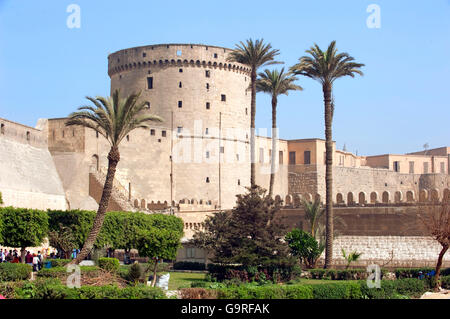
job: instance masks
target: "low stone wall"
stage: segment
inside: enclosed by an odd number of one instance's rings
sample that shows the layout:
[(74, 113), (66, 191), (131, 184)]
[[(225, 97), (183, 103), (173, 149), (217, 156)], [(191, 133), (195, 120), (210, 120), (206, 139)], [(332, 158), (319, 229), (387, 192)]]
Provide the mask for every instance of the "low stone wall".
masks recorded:
[[(338, 236), (333, 243), (333, 260), (335, 265), (347, 265), (342, 255), (342, 248), (348, 253), (354, 251), (362, 254), (359, 261), (351, 264), (353, 266), (366, 266), (370, 264), (377, 264), (381, 267), (391, 268), (392, 267), (435, 267), (441, 247), (437, 242), (430, 237), (422, 236)], [(450, 267), (450, 254), (444, 255), (444, 267)]]

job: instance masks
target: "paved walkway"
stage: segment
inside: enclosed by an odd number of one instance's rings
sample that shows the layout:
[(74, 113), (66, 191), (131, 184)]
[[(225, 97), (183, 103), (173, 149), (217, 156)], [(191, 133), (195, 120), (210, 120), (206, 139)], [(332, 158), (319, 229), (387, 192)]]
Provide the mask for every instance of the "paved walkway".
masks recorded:
[(427, 292), (423, 295), (422, 295), (420, 299), (450, 299), (450, 291), (442, 289), (441, 292), (436, 293), (432, 292)]

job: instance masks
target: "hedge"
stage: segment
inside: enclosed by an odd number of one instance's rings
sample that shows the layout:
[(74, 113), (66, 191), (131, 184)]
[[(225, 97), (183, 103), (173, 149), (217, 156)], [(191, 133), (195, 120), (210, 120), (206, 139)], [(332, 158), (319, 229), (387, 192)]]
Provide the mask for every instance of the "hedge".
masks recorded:
[(161, 288), (144, 286), (143, 285), (132, 287), (120, 288), (116, 285), (96, 286), (83, 286), (80, 288), (70, 288), (65, 285), (62, 285), (60, 281), (55, 279), (48, 280), (42, 280), (34, 282), (26, 283), (14, 289), (15, 297), (21, 299), (163, 299), (167, 298)]
[[(37, 274), (38, 277), (55, 278), (60, 276), (64, 274), (70, 275), (71, 272), (68, 272), (66, 267), (62, 266), (57, 266), (59, 267), (46, 268), (42, 268)], [(82, 273), (85, 272), (98, 271), (100, 268), (96, 266), (80, 266), (80, 270)]]
[[(435, 268), (432, 268), (429, 267), (425, 268), (399, 268), (395, 269), (395, 274), (397, 279), (412, 278), (417, 278), (419, 277), (419, 273), (422, 272), (422, 275), (426, 276), (426, 274), (435, 271)], [(450, 275), (450, 268), (442, 268), (440, 272), (441, 277), (442, 276), (446, 276)]]
[(25, 280), (30, 278), (32, 270), (31, 266), (27, 264), (15, 263), (0, 263), (0, 281), (12, 281)]
[(174, 263), (173, 268), (173, 269), (178, 270), (206, 270), (206, 265), (203, 263), (198, 262), (180, 261), (182, 262), (178, 262)]
[(446, 276), (444, 276), (440, 277), (441, 281), (441, 287), (445, 289), (450, 289), (450, 275)]
[(118, 272), (120, 265), (119, 260), (116, 258), (109, 258), (103, 257), (105, 258), (99, 258), (98, 261), (98, 266), (103, 269), (114, 273)]
[(45, 260), (46, 262), (50, 261), (52, 267), (57, 267), (64, 266), (70, 262), (71, 262), (71, 259), (47, 259)]
[[(348, 269), (344, 270), (324, 269), (310, 269), (306, 271), (310, 274), (310, 279), (317, 279), (340, 280), (361, 280), (366, 279), (370, 275), (366, 269)], [(387, 271), (381, 268), (381, 279), (386, 272)]]
[(301, 274), (301, 269), (298, 265), (294, 265), (286, 263), (270, 263), (258, 267), (254, 266), (232, 265), (212, 264), (208, 264), (207, 268), (210, 275), (213, 279), (220, 282), (225, 280), (238, 279), (243, 282), (247, 282), (258, 281), (262, 278), (268, 280), (278, 282), (286, 282)]
[[(187, 289), (183, 292), (182, 297), (209, 296), (216, 295), (220, 299), (391, 299), (409, 297), (419, 297), (430, 288), (428, 281), (411, 278), (407, 279), (393, 280), (381, 280), (381, 288), (369, 288), (365, 280), (343, 282), (321, 283), (314, 285), (267, 285), (257, 286), (253, 284), (245, 284), (223, 288), (214, 289), (194, 288)], [(449, 280), (446, 276), (444, 281), (448, 282)]]

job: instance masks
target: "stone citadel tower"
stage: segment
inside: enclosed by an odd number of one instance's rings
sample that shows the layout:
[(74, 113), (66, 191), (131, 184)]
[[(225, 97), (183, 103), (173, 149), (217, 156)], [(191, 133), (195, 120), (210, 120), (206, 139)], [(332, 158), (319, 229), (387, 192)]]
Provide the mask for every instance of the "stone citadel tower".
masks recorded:
[[(235, 195), (243, 192), (249, 181), (249, 162), (248, 158), (249, 144), (250, 104), (251, 94), (247, 91), (250, 81), (248, 67), (237, 63), (230, 63), (226, 59), (231, 50), (214, 46), (183, 44), (160, 44), (120, 50), (108, 56), (108, 73), (111, 79), (111, 92), (119, 88), (123, 96), (136, 92), (141, 92), (141, 98), (147, 102), (149, 112), (163, 117), (163, 122), (154, 125), (150, 131), (134, 130), (121, 146), (124, 160), (128, 162), (126, 170), (119, 170), (118, 179), (125, 185), (131, 183), (132, 192), (136, 197), (170, 202), (183, 200), (207, 202), (217, 207), (230, 208), (235, 202)], [(126, 156), (128, 149), (132, 155)]]

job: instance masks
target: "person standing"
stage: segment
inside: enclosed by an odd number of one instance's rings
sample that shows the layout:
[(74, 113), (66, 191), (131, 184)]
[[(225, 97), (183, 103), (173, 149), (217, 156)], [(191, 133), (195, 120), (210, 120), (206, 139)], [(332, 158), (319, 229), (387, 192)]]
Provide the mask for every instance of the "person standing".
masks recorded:
[(39, 259), (36, 254), (33, 254), (32, 265), (33, 263), (33, 271), (36, 271), (34, 272), (38, 271), (39, 263)]

